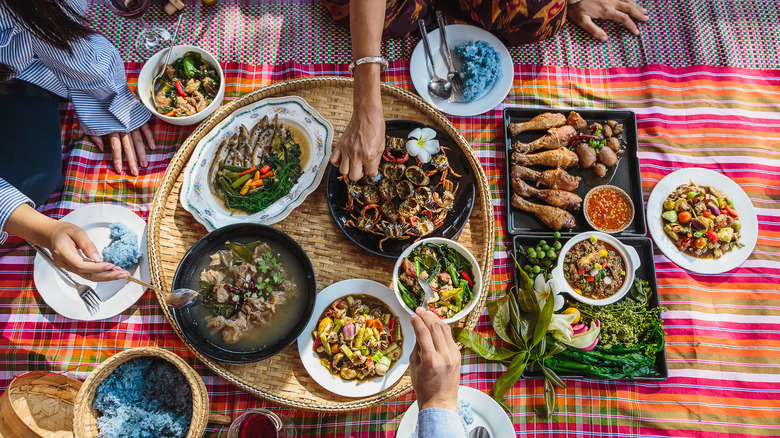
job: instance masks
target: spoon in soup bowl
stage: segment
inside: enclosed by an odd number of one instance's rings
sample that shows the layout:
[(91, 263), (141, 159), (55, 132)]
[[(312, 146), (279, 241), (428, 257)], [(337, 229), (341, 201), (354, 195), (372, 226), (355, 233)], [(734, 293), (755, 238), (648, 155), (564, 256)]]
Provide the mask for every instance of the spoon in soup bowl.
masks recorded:
[[(186, 288), (180, 288), (171, 292), (167, 292), (153, 285), (128, 275), (125, 279), (155, 291), (161, 294), (165, 303), (172, 308), (181, 309), (191, 307), (200, 301), (202, 297), (200, 293), (192, 289)], [(98, 262), (86, 256), (82, 256), (83, 259), (91, 262), (96, 263)], [(117, 270), (120, 268), (116, 268), (113, 270)]]

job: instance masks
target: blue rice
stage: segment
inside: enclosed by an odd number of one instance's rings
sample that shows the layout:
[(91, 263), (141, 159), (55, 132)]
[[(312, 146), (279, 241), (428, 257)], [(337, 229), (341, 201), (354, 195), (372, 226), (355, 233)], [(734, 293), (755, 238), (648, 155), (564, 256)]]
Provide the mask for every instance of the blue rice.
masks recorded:
[(502, 77), (501, 62), (500, 57), (492, 46), (484, 41), (476, 41), (472, 41), (458, 45), (455, 49), (455, 53), (463, 62), (460, 73), (463, 81), (463, 88), (462, 99), (466, 101), (473, 101), (478, 99), (488, 92)]
[(163, 359), (137, 358), (121, 364), (97, 387), (92, 407), (102, 414), (96, 421), (99, 431), (98, 438), (184, 438), (188, 433), (192, 415), (192, 395), (190, 386), (183, 374), (176, 366)]
[(136, 264), (141, 257), (141, 253), (138, 247), (138, 236), (128, 227), (122, 223), (117, 222), (110, 225), (110, 236), (111, 242), (102, 252), (102, 256), (104, 261), (111, 263), (123, 269), (128, 270)]

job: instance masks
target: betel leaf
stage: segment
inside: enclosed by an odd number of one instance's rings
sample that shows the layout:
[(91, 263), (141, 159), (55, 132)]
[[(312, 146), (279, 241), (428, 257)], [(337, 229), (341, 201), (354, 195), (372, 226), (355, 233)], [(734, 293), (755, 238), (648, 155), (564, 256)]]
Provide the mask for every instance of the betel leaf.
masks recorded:
[(522, 269), (513, 255), (517, 268), (515, 272), (518, 276), (518, 283), (517, 298), (520, 309), (525, 313), (529, 315), (535, 315), (541, 310), (534, 291), (533, 282), (523, 269)]
[(522, 317), (516, 298), (511, 290), (505, 295), (509, 298), (510, 328), (510, 333), (516, 344), (525, 348), (526, 340), (521, 328), (524, 319)]
[(556, 408), (556, 399), (555, 388), (549, 380), (545, 380), (545, 403), (542, 414), (543, 418), (548, 418), (552, 416)]
[(225, 245), (234, 255), (234, 256), (247, 263), (252, 263), (252, 252), (245, 246), (239, 243), (227, 241)]
[(503, 340), (511, 344), (516, 344), (510, 337), (507, 332), (510, 322), (509, 298), (505, 295), (490, 302), (487, 305), (488, 314), (496, 334)]
[(501, 375), (496, 381), (493, 388), (493, 398), (497, 400), (503, 399), (504, 395), (514, 386), (521, 376), (525, 369), (527, 364), (527, 351), (519, 353), (513, 358), (504, 374)]
[(562, 389), (566, 389), (567, 387), (563, 380), (553, 371), (548, 368), (541, 362), (539, 364), (543, 374), (544, 374), (545, 378), (549, 380), (555, 387)]
[(486, 359), (499, 361), (508, 359), (518, 353), (502, 346), (494, 346), (490, 341), (479, 334), (467, 329), (457, 327), (453, 329), (453, 336), (455, 340), (461, 343), (466, 347)]
[(550, 323), (554, 307), (554, 297), (550, 296), (546, 301), (544, 307), (541, 311), (536, 322), (536, 323), (531, 341), (531, 346), (537, 345), (546, 335), (548, 327)]
[(508, 413), (510, 414), (513, 412), (504, 398), (502, 398), (497, 400), (493, 399)]

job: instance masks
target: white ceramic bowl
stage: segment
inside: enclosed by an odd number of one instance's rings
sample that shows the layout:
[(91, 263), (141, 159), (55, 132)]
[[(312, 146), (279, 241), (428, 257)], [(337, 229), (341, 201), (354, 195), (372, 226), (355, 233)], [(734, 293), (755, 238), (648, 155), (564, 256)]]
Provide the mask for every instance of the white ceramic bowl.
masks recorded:
[[(608, 234), (600, 232), (586, 232), (577, 235), (570, 239), (561, 249), (557, 264), (552, 273), (556, 286), (568, 294), (574, 299), (586, 304), (596, 306), (602, 306), (616, 302), (623, 298), (632, 286), (634, 280), (636, 268), (637, 270), (641, 263), (639, 256), (634, 248), (625, 245), (616, 238)], [(591, 238), (592, 236), (613, 246), (619, 253), (625, 262), (626, 268), (626, 276), (623, 285), (619, 291), (610, 297), (600, 300), (585, 297), (574, 291), (565, 278), (563, 269), (565, 256), (572, 247), (578, 243)]]
[(473, 288), (474, 296), (467, 306), (460, 311), (456, 313), (450, 318), (442, 319), (445, 323), (449, 324), (457, 322), (469, 314), (480, 300), (483, 290), (481, 269), (477, 260), (466, 248), (454, 241), (446, 238), (433, 237), (421, 240), (410, 246), (399, 256), (393, 270), (393, 288), (396, 298), (400, 304), (410, 315), (414, 313), (414, 309), (409, 309), (403, 300), (398, 285), (398, 272), (403, 259), (410, 255), (413, 249), (425, 243), (440, 244), (445, 244), (465, 257), (472, 264), (472, 280), (474, 284)]
[(167, 55), (167, 49), (162, 50), (151, 57), (142, 68), (138, 80), (138, 92), (141, 102), (157, 117), (173, 125), (186, 126), (199, 123), (216, 111), (223, 101), (225, 90), (225, 79), (223, 70), (214, 56), (199, 47), (187, 45), (179, 45), (172, 48), (169, 63), (174, 62), (188, 52), (192, 51), (200, 54), (204, 60), (216, 70), (220, 79), (220, 85), (216, 97), (205, 109), (193, 115), (182, 117), (171, 117), (160, 114), (153, 103), (152, 92), (152, 81), (164, 66), (164, 59)]

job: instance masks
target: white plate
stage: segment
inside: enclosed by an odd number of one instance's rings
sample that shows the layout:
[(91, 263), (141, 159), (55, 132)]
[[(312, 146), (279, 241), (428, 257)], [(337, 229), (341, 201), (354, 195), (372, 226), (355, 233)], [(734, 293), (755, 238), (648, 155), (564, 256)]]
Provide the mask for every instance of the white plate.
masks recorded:
[[(137, 284), (122, 280), (99, 283), (84, 279), (75, 274), (71, 274), (75, 280), (93, 287), (102, 301), (99, 311), (94, 315), (90, 315), (85, 304), (78, 295), (75, 287), (45, 259), (37, 254), (34, 260), (34, 279), (37, 290), (46, 303), (59, 314), (70, 319), (88, 321), (105, 319), (116, 315), (131, 307), (143, 294), (146, 289)], [(110, 243), (110, 225), (115, 222), (120, 222), (126, 225), (136, 233), (139, 239), (139, 248), (142, 255), (137, 265), (129, 271), (131, 275), (146, 282), (151, 282), (148, 264), (146, 230), (146, 222), (132, 211), (120, 206), (105, 204), (95, 204), (82, 207), (71, 212), (60, 220), (80, 226), (84, 230), (100, 252)]]
[[(459, 72), (462, 62), (455, 54), (455, 47), (463, 43), (481, 40), (491, 45), (497, 52), (501, 62), (502, 77), (483, 97), (471, 102), (442, 100), (431, 96), (427, 88), (432, 72), (421, 40), (413, 51), (410, 62), (410, 72), (412, 81), (416, 90), (421, 97), (435, 107), (445, 113), (457, 116), (474, 116), (488, 111), (494, 108), (504, 100), (511, 89), (514, 76), (513, 61), (505, 45), (496, 37), (486, 30), (474, 26), (461, 24), (446, 25), (447, 37), (452, 54), (453, 64)], [(444, 55), (444, 47), (440, 40), (439, 29), (428, 32), (428, 36), (437, 74), (445, 78), (448, 71)]]
[[(464, 386), (459, 386), (458, 399), (470, 402), (473, 413), (474, 420), (472, 424), (468, 425), (469, 432), (478, 426), (484, 426), (488, 431), (491, 437), (515, 437), (515, 431), (512, 422), (500, 405), (488, 395), (476, 389)], [(406, 410), (395, 436), (397, 438), (411, 438), (416, 428), (419, 410), (417, 400)]]
[[(416, 342), (416, 338), (408, 315), (403, 308), (394, 298), (392, 290), (377, 282), (363, 279), (350, 279), (333, 284), (320, 292), (317, 297), (313, 315), (297, 342), (299, 354), (303, 364), (310, 376), (325, 389), (336, 394), (347, 397), (365, 397), (373, 395), (390, 388), (403, 376), (410, 362), (411, 352)], [(358, 294), (369, 295), (380, 300), (386, 304), (400, 320), (403, 339), (403, 352), (397, 363), (394, 363), (386, 375), (362, 382), (353, 381), (346, 381), (330, 374), (329, 370), (319, 363), (319, 358), (313, 348), (314, 342), (312, 335), (323, 311), (337, 299), (345, 296)]]
[[(334, 135), (332, 125), (304, 100), (296, 96), (274, 98), (267, 98), (239, 109), (215, 126), (196, 146), (185, 170), (180, 199), (183, 207), (209, 231), (236, 223), (255, 223), (269, 225), (283, 220), (317, 188), (324, 174)], [(221, 141), (237, 132), (242, 123), (249, 131), (265, 114), (272, 120), (277, 114), (279, 122), (296, 127), (306, 135), (310, 148), (309, 158), (297, 183), (292, 187), (291, 191), (264, 210), (251, 215), (227, 209), (223, 204), (211, 191), (208, 180), (208, 172), (218, 146)]]
[[(750, 256), (757, 242), (758, 230), (758, 221), (752, 202), (740, 186), (727, 177), (715, 171), (698, 168), (690, 168), (676, 171), (663, 178), (654, 188), (648, 200), (647, 213), (647, 221), (649, 230), (658, 248), (673, 262), (684, 269), (703, 274), (715, 274), (729, 271), (739, 266)], [(742, 224), (740, 242), (745, 245), (740, 249), (735, 249), (716, 259), (703, 259), (694, 257), (678, 250), (672, 241), (663, 231), (663, 222), (661, 218), (663, 211), (663, 202), (679, 185), (692, 183), (703, 186), (711, 186), (725, 193), (734, 202), (734, 210), (739, 216), (739, 220)]]

